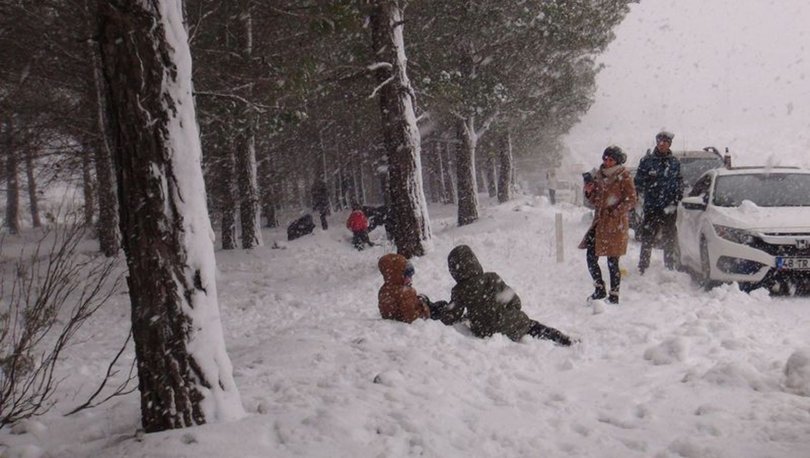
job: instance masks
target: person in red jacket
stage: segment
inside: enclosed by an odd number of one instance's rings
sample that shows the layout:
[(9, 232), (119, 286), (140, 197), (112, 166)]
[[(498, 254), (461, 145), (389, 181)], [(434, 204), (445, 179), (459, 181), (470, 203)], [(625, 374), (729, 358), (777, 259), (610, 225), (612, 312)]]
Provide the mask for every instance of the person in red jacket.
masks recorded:
[(353, 209), (347, 220), (346, 227), (353, 232), (352, 243), (357, 250), (362, 250), (366, 244), (371, 247), (375, 245), (370, 241), (368, 233), (369, 223), (368, 219), (361, 209), (359, 205), (353, 205)]

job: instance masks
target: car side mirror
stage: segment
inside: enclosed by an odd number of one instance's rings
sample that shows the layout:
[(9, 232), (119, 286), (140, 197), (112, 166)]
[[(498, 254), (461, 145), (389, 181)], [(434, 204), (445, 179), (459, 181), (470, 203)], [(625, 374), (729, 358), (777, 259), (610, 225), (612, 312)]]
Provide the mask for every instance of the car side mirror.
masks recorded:
[(682, 199), (681, 204), (685, 210), (706, 210), (707, 206), (708, 196), (705, 194), (698, 196), (693, 196), (687, 197)]

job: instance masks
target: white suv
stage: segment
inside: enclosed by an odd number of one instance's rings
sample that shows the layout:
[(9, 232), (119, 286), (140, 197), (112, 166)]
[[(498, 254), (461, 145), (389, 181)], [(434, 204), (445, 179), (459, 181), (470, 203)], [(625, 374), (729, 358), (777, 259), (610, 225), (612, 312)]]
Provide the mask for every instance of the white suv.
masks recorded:
[(680, 204), (677, 215), (677, 226), (681, 265), (699, 276), (700, 280), (708, 287), (717, 282), (739, 282), (742, 289), (749, 290), (763, 286), (776, 293), (810, 292), (810, 170), (780, 167), (747, 167), (710, 170), (701, 176)]

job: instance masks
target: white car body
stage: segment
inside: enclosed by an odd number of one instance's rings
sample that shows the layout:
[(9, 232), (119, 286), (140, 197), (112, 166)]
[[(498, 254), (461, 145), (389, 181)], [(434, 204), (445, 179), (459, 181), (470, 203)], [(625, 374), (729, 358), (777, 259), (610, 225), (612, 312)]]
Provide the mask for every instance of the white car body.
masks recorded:
[[(678, 239), (681, 265), (699, 274), (707, 285), (713, 282), (738, 282), (749, 289), (764, 286), (777, 290), (789, 281), (791, 285), (797, 281), (810, 284), (810, 183), (810, 170), (791, 168), (740, 168), (710, 170), (699, 179), (689, 196), (683, 199), (679, 206), (677, 218)], [(790, 206), (762, 206), (738, 196), (729, 190), (717, 192), (718, 178), (728, 184), (731, 180), (722, 178), (733, 175), (753, 175), (734, 178), (738, 184), (745, 180), (764, 183), (761, 187), (778, 189), (779, 183), (798, 180), (801, 189), (784, 189), (784, 195), (774, 192), (771, 196), (777, 205), (781, 199), (790, 200)], [(742, 194), (757, 194), (757, 190), (741, 187), (738, 191)]]

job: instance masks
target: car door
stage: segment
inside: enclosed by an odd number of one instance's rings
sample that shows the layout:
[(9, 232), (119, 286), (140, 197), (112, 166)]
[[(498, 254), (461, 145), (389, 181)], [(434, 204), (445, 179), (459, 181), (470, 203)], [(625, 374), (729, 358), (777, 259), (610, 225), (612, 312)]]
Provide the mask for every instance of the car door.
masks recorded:
[(700, 235), (701, 225), (706, 206), (709, 201), (710, 190), (713, 177), (713, 173), (709, 173), (703, 175), (695, 184), (689, 192), (687, 201), (693, 201), (698, 200), (703, 203), (703, 207), (683, 202), (679, 206), (676, 225), (677, 225), (678, 241), (681, 259), (681, 263), (696, 269), (700, 269)]

